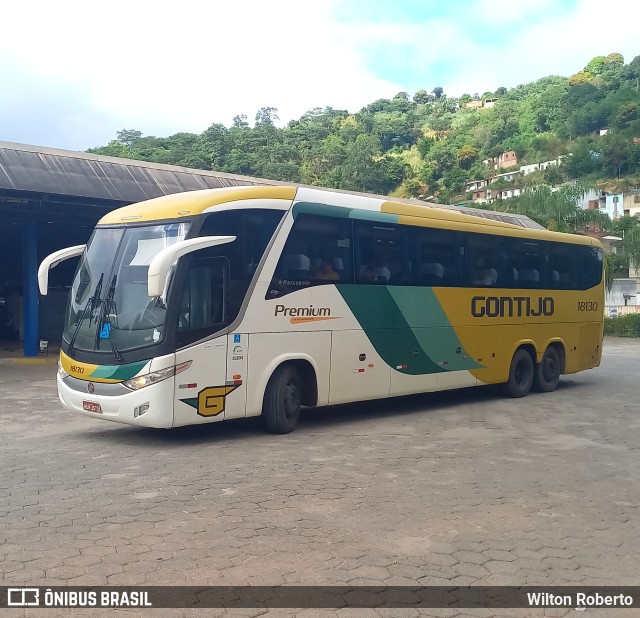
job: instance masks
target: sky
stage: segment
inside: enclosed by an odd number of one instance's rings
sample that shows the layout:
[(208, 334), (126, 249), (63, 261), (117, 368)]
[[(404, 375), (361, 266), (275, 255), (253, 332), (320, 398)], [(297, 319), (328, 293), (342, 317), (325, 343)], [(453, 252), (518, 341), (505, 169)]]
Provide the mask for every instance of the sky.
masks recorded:
[(638, 0), (347, 0), (231, 0), (182, 0), (174, 3), (144, 0), (112, 0), (103, 3), (80, 0), (9, 0), (3, 4), (0, 55), (0, 140), (74, 150), (106, 145), (123, 128), (161, 137), (181, 132), (202, 133), (214, 122), (230, 126), (235, 115), (246, 114), (251, 123), (260, 107), (277, 107), (280, 127), (317, 106), (356, 111), (379, 98), (441, 86), (451, 97), (513, 87), (551, 74), (568, 76), (582, 69), (595, 56), (619, 51), (629, 63), (640, 51), (636, 30), (640, 15)]

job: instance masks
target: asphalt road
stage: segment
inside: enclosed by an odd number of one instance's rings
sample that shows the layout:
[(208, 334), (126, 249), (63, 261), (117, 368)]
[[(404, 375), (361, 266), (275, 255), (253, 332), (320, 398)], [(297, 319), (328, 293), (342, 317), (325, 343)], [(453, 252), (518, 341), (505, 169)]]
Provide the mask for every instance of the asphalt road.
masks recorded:
[[(76, 416), (60, 409), (55, 388), (55, 366), (0, 365), (0, 583), (22, 585), (281, 585), (636, 585), (640, 583), (640, 421), (638, 399), (640, 341), (607, 339), (601, 368), (563, 378), (555, 394), (533, 394), (521, 400), (504, 399), (491, 386), (306, 412), (297, 431), (283, 437), (265, 433), (258, 419), (171, 430), (139, 429)], [(566, 615), (564, 610), (365, 610), (279, 610), (282, 615), (483, 616)], [(182, 615), (194, 610), (164, 610), (166, 615)], [(258, 615), (250, 610), (233, 610), (232, 615)], [(224, 610), (207, 610), (207, 615), (220, 615)]]

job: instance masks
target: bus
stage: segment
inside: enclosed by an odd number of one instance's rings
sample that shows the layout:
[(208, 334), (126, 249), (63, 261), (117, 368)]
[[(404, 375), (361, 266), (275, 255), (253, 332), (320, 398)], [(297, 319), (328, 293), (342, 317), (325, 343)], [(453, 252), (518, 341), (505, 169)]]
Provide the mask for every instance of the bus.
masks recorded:
[(64, 259), (80, 256), (66, 311), (57, 378), (62, 407), (91, 417), (149, 427), (166, 428), (262, 415), (269, 431), (286, 434), (294, 429), (304, 408), (499, 383), (509, 397), (524, 397), (532, 389), (553, 392), (561, 376), (599, 366), (602, 351), (604, 294), (602, 250), (597, 239), (547, 231), (526, 217), (436, 205), (404, 203), (387, 198), (284, 185), (222, 188), (169, 195), (116, 209), (101, 218), (87, 244), (60, 250), (43, 260), (38, 271), (40, 293), (47, 294), (49, 269)]

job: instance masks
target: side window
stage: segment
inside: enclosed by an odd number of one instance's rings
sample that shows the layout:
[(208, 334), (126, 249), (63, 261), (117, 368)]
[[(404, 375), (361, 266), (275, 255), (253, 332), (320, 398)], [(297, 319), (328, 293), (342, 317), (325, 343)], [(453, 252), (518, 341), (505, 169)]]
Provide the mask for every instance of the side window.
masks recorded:
[(205, 337), (228, 322), (228, 301), (229, 263), (225, 257), (202, 258), (194, 257), (191, 261), (183, 285), (178, 313), (177, 342), (178, 346), (182, 346)]
[(512, 268), (513, 283), (514, 287), (526, 289), (540, 289), (547, 288), (547, 257), (544, 245), (537, 241), (529, 239), (515, 238), (512, 242), (511, 264)]
[(510, 249), (510, 239), (506, 237), (480, 234), (471, 234), (468, 238), (468, 258), (467, 262), (468, 274), (468, 284), (472, 287), (511, 287), (514, 280), (514, 274), (509, 253)]
[(585, 290), (595, 286), (601, 282), (603, 269), (603, 261), (601, 248), (588, 246), (580, 246), (576, 247), (578, 258), (578, 269), (577, 273), (578, 289)]
[(354, 222), (354, 230), (356, 246), (355, 271), (357, 283), (392, 285), (410, 285), (414, 282), (410, 254), (410, 228), (386, 223), (360, 220)]
[(416, 272), (418, 285), (431, 286), (458, 286), (465, 285), (465, 279), (463, 275), (464, 255), (463, 237), (460, 233), (451, 231), (416, 227), (414, 231), (416, 246)]
[(198, 252), (200, 257), (210, 257), (217, 256), (226, 258), (229, 265), (229, 283), (227, 309), (230, 323), (237, 316), (247, 292), (250, 282), (270, 240), (284, 214), (284, 211), (267, 209), (248, 209), (244, 210), (232, 210), (210, 213), (202, 226), (199, 236), (236, 235), (236, 241)]
[(575, 289), (579, 286), (575, 276), (576, 269), (575, 260), (576, 255), (575, 245), (571, 245), (553, 242), (548, 244), (549, 267), (548, 278), (548, 287), (551, 289)]
[(351, 237), (351, 219), (345, 218), (301, 214), (296, 219), (279, 260), (271, 287), (267, 294), (267, 298), (273, 298), (287, 294), (303, 288), (320, 285), (353, 282), (352, 246)]

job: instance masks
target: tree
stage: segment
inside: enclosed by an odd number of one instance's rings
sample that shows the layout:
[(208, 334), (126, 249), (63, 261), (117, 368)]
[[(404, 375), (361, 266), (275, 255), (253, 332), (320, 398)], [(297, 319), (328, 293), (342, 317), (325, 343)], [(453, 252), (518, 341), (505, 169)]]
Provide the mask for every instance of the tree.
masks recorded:
[(414, 103), (419, 104), (425, 104), (431, 102), (432, 96), (425, 90), (420, 88), (414, 95), (413, 99)]
[(434, 140), (430, 138), (426, 137), (422, 137), (417, 143), (417, 148), (420, 155), (423, 159), (426, 157), (432, 146), (434, 142)]
[(548, 185), (542, 184), (527, 187), (521, 195), (502, 203), (500, 208), (528, 216), (550, 230), (562, 232), (582, 232), (593, 219), (602, 220), (602, 214), (598, 211), (580, 209), (578, 203), (587, 193), (591, 186), (579, 183), (575, 185), (565, 185), (555, 192)]
[(623, 68), (621, 73), (622, 77), (635, 83), (636, 93), (640, 88), (640, 55), (635, 57), (632, 61)]
[(263, 107), (256, 113), (255, 120), (255, 125), (267, 125), (272, 126), (274, 125), (274, 121), (279, 119), (277, 112), (277, 108), (271, 107)]
[(476, 159), (478, 154), (476, 149), (469, 145), (465, 145), (457, 151), (456, 156), (456, 160), (459, 167), (465, 170), (469, 170), (472, 165)]
[(601, 150), (602, 154), (602, 162), (604, 167), (610, 169), (615, 177), (620, 178), (621, 173), (626, 170), (631, 162), (631, 149), (629, 141), (623, 136), (619, 134), (609, 134), (604, 137)]
[(116, 132), (117, 141), (124, 145), (130, 150), (132, 149), (136, 142), (142, 138), (142, 132), (137, 130), (128, 130), (124, 129)]
[(440, 99), (443, 94), (444, 91), (442, 87), (438, 86), (434, 88), (433, 89), (433, 94), (437, 100)]
[(240, 114), (242, 115), (237, 115), (233, 117), (233, 127), (242, 129), (244, 128), (248, 128), (249, 124), (247, 120), (247, 116), (244, 114)]
[(585, 70), (576, 73), (569, 78), (569, 82), (571, 85), (588, 84), (594, 84), (595, 81), (594, 74)]
[(606, 57), (605, 62), (606, 65), (616, 65), (622, 67), (624, 64), (624, 58), (622, 54), (618, 53), (611, 53)]
[(615, 118), (615, 123), (620, 126), (625, 125), (640, 117), (640, 106), (634, 102), (630, 102), (620, 107), (618, 112)]
[(543, 173), (544, 183), (551, 186), (555, 186), (560, 184), (564, 181), (564, 177), (560, 167), (554, 165), (546, 168)]
[(605, 56), (596, 56), (588, 63), (584, 70), (584, 72), (594, 77), (602, 74), (604, 70), (606, 62)]
[(467, 176), (462, 169), (454, 167), (447, 172), (443, 177), (442, 181), (444, 186), (452, 193), (459, 192), (462, 188), (467, 179)]

